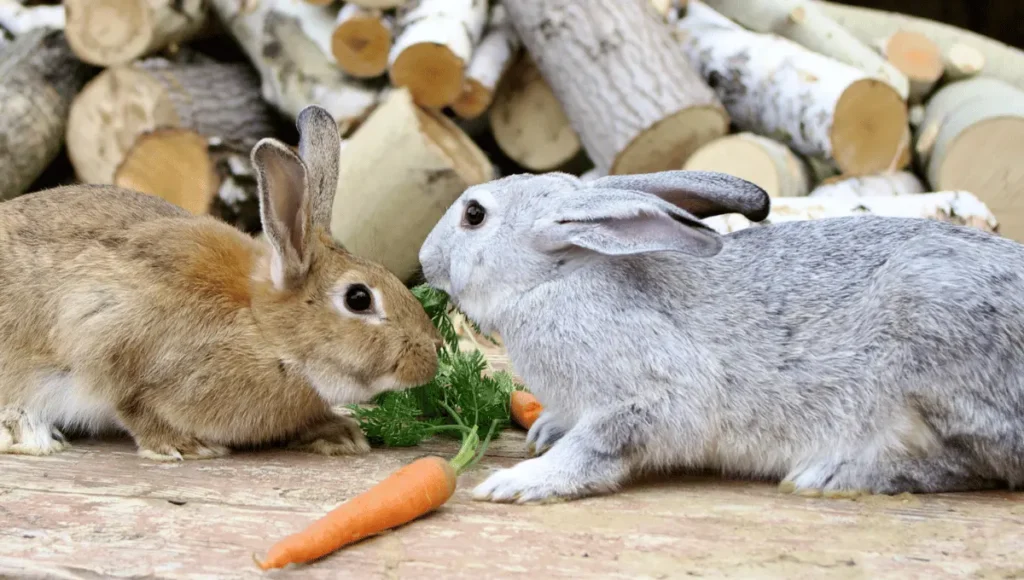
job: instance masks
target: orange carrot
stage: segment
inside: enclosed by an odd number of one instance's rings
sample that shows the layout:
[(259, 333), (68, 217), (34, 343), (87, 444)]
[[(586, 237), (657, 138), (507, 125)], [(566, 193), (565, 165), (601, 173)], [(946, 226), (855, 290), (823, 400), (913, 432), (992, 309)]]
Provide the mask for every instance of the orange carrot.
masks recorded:
[(529, 429), (543, 410), (543, 407), (535, 396), (526, 391), (517, 390), (512, 392), (510, 408), (513, 419), (524, 428)]
[(289, 564), (310, 562), (364, 538), (404, 524), (436, 510), (448, 501), (455, 491), (457, 476), (481, 458), (490, 438), (490, 432), (477, 453), (476, 448), (480, 442), (475, 425), (465, 438), (460, 452), (450, 462), (435, 456), (424, 457), (402, 467), (368, 490), (337, 507), (304, 529), (277, 542), (269, 551), (266, 560), (253, 559), (262, 570), (285, 567)]

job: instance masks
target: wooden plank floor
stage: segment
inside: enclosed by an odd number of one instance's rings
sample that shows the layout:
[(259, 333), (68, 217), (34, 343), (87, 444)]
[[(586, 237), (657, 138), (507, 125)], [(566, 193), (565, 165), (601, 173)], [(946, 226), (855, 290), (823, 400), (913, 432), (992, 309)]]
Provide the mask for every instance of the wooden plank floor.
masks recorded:
[(456, 447), (446, 441), (403, 450), (378, 450), (359, 458), (328, 458), (278, 450), (233, 455), (222, 459), (163, 464), (137, 458), (130, 441), (78, 442), (69, 452), (49, 457), (0, 456), (0, 577), (91, 578), (110, 576), (161, 578), (422, 578), (674, 578), (687, 576), (785, 578), (940, 578), (945, 577), (1024, 578), (1024, 493), (995, 493), (826, 500), (782, 495), (772, 485), (694, 477), (640, 483), (617, 495), (543, 506), (498, 505), (471, 501), (467, 491), (492, 468), (511, 465), (523, 456), (521, 431), (509, 431), (493, 444), (483, 465), (464, 475), (455, 498), (437, 513), (390, 533), (372, 538), (304, 568), (262, 574), (252, 565), (251, 553), (262, 553), (275, 539), (292, 532), (419, 455), (430, 452), (453, 453)]

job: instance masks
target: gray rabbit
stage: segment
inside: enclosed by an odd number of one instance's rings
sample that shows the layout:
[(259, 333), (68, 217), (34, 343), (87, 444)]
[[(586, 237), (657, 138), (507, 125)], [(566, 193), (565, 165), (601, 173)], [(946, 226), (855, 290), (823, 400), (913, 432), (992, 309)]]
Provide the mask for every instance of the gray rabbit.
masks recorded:
[(994, 235), (933, 220), (864, 216), (784, 223), (720, 235), (699, 220), (719, 214), (739, 213), (756, 222), (765, 219), (770, 205), (767, 194), (752, 183), (717, 172), (672, 171), (650, 174), (606, 177), (585, 183), (567, 174), (514, 175), (467, 189), (437, 224), (419, 252), (425, 276), (486, 331), (500, 332), (514, 367), (546, 409), (526, 436), (530, 449), (543, 454), (493, 474), (473, 491), (478, 500), (530, 502), (574, 498), (613, 491), (641, 472), (683, 469), (715, 469), (726, 475), (781, 480), (780, 489), (805, 494), (936, 492), (1020, 485), (1024, 478), (1024, 245)]

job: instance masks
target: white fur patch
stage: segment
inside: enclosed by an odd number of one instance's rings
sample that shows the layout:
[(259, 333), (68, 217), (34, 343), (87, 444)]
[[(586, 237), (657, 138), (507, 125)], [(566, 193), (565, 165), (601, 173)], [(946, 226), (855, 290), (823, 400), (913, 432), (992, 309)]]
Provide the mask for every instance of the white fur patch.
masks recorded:
[(307, 370), (306, 376), (313, 388), (330, 404), (338, 406), (365, 402), (373, 396), (382, 392), (411, 387), (401, 383), (392, 373), (378, 378), (368, 385), (361, 384), (355, 381), (350, 377), (341, 375), (315, 372)]
[(42, 377), (35, 393), (24, 409), (46, 425), (63, 430), (81, 430), (89, 434), (96, 434), (106, 431), (124, 429), (118, 419), (114, 406), (108, 401), (89, 392), (86, 386), (75, 382), (72, 376), (66, 373), (54, 373)]

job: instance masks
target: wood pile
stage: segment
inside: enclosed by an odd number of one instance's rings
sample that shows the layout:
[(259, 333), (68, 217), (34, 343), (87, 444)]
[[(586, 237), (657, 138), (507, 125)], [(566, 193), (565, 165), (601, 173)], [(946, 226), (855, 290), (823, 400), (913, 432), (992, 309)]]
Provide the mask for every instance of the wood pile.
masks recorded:
[[(408, 279), (416, 273), (418, 247), (441, 214), (466, 187), (509, 173), (564, 171), (585, 177), (686, 168), (727, 172), (757, 182), (773, 197), (773, 211), (764, 223), (865, 213), (920, 216), (963, 223), (1024, 241), (1024, 81), (1024, 51), (936, 21), (816, 0), (464, 0), (0, 0), (0, 198), (7, 199), (54, 183), (113, 183), (161, 196), (197, 214), (210, 213), (253, 233), (259, 225), (249, 151), (258, 139), (271, 135), (295, 143), (294, 118), (309, 103), (325, 107), (338, 122), (343, 150), (332, 234), (346, 245)], [(757, 225), (732, 215), (709, 220), (718, 230), (729, 231)], [(63, 158), (71, 175), (58, 176)]]

